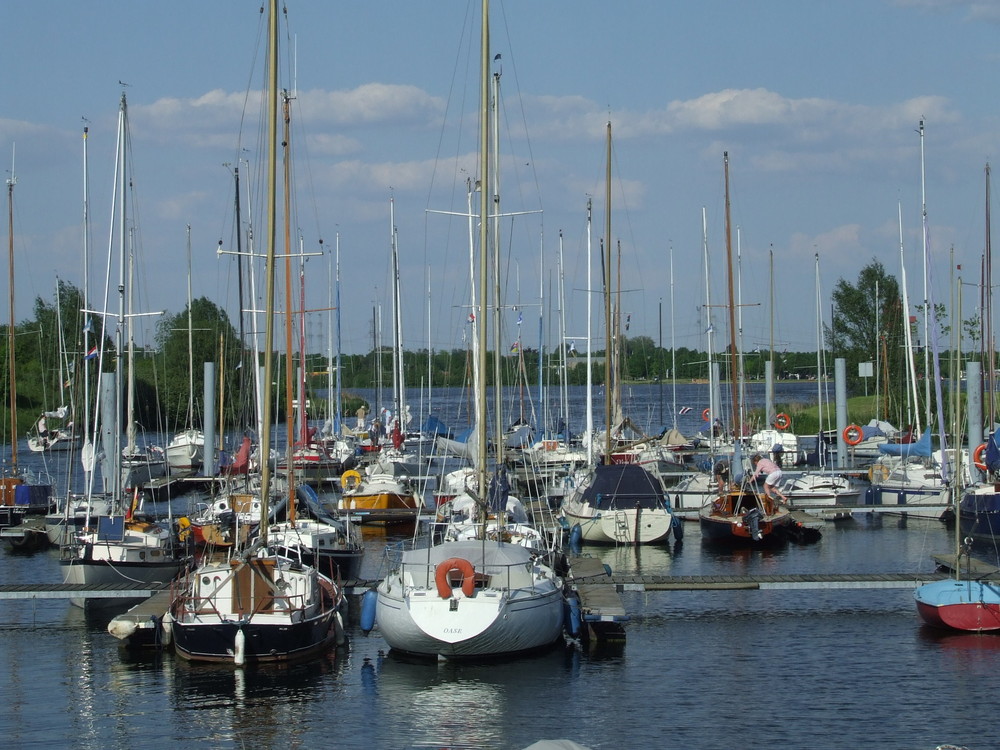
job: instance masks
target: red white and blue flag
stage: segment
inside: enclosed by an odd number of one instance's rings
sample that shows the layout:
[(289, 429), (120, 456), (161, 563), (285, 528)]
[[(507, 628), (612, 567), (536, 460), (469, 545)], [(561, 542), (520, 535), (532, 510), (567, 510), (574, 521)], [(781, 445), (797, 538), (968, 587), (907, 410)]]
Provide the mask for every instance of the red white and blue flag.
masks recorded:
[(99, 349), (96, 344), (84, 357), (85, 360), (89, 360), (95, 358), (98, 354)]

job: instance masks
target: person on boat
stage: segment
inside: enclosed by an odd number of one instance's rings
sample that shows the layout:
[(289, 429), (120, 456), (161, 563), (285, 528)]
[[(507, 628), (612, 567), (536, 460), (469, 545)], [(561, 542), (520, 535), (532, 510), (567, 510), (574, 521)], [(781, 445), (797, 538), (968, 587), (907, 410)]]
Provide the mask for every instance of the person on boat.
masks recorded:
[(43, 412), (36, 424), (36, 427), (40, 443), (44, 446), (48, 446), (48, 441), (49, 433), (47, 427), (46, 415)]
[(781, 500), (787, 503), (787, 497), (777, 489), (777, 485), (782, 476), (782, 469), (773, 461), (764, 457), (759, 453), (752, 456), (752, 463), (754, 470), (750, 478), (751, 483), (760, 475), (764, 475), (765, 479), (764, 488), (766, 496), (774, 501)]
[(713, 476), (717, 483), (719, 495), (723, 494), (727, 491), (730, 480), (731, 466), (729, 458), (722, 458), (715, 463), (713, 470)]
[(779, 468), (783, 468), (783, 460), (784, 446), (780, 443), (775, 443), (772, 447), (771, 451), (773, 456), (774, 462)]

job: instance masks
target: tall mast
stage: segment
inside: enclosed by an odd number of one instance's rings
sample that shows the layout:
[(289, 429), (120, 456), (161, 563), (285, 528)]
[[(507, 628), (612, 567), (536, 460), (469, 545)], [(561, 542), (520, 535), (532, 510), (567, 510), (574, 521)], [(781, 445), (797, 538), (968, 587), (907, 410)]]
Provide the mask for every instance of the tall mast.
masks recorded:
[[(263, 385), (269, 393), (273, 376), (273, 351), (274, 331), (273, 327), (275, 280), (276, 230), (276, 178), (278, 101), (277, 88), (278, 59), (277, 40), (277, 0), (270, 0), (268, 27), (268, 63), (267, 119), (268, 127), (266, 185), (266, 241), (264, 368)], [(261, 514), (260, 539), (263, 544), (267, 543), (269, 486), (271, 474), (270, 461), (261, 461)], [(271, 434), (272, 400), (266, 392), (262, 402), (262, 415), (260, 449), (265, 457), (269, 448)]]
[(730, 365), (731, 404), (734, 435), (738, 436), (742, 435), (742, 429), (738, 388), (737, 333), (736, 329), (734, 296), (734, 281), (731, 234), (729, 180), (729, 163), (728, 152), (724, 152), (725, 196), (725, 223), (727, 266), (728, 304), (730, 343), (729, 361)]
[(478, 316), (479, 336), (476, 358), (478, 364), (476, 396), (483, 422), (477, 426), (477, 474), (480, 497), (485, 499), (487, 493), (486, 464), (487, 446), (485, 376), (487, 363), (486, 359), (487, 317), (484, 313), (488, 296), (488, 227), (490, 203), (490, 161), (489, 84), (490, 56), (489, 33), (489, 0), (482, 0), (481, 41), (480, 116), (480, 150), (481, 170), (480, 185), (479, 266), (479, 295), (480, 312)]
[(930, 296), (928, 276), (929, 265), (928, 248), (928, 231), (925, 180), (924, 141), (924, 122), (921, 118), (919, 123), (920, 151), (921, 192), (922, 253), (923, 257), (924, 319), (924, 374), (925, 396), (925, 423), (929, 428), (932, 424), (931, 409), (931, 394), (930, 385), (931, 381), (930, 360), (930, 319), (934, 312), (930, 307)]
[(611, 432), (612, 428), (611, 403), (612, 374), (611, 361), (612, 333), (611, 296), (611, 180), (612, 176), (611, 159), (611, 123), (609, 120), (607, 127), (606, 160), (605, 233), (603, 245), (605, 329), (605, 431), (604, 464), (611, 463)]
[(986, 392), (990, 394), (988, 405), (988, 415), (987, 424), (991, 426), (995, 424), (996, 412), (995, 381), (996, 383), (992, 309), (992, 265), (991, 242), (991, 182), (990, 178), (991, 172), (989, 162), (985, 168), (985, 195), (986, 199), (985, 212), (985, 235), (982, 291), (982, 321), (985, 334), (983, 338), (983, 347), (986, 355), (984, 366), (986, 382)]
[(11, 461), (12, 469), (16, 472), (18, 462), (17, 449), (18, 436), (17, 430), (15, 365), (15, 350), (14, 271), (13, 195), (16, 178), (14, 167), (14, 153), (12, 149), (12, 161), (11, 176), (7, 179), (8, 195), (9, 263), (9, 317), (8, 340), (9, 392)]

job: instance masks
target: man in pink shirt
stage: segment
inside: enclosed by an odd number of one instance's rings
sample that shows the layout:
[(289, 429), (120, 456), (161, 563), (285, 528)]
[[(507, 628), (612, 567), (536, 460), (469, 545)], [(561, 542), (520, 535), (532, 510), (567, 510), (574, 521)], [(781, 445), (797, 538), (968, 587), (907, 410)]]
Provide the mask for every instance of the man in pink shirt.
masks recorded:
[(777, 484), (780, 480), (782, 476), (782, 470), (778, 465), (769, 459), (764, 457), (760, 454), (755, 454), (751, 460), (754, 467), (754, 471), (750, 478), (750, 482), (754, 480), (760, 475), (765, 475), (765, 480), (764, 487), (765, 495), (775, 501), (779, 498), (786, 503), (788, 498), (777, 489)]

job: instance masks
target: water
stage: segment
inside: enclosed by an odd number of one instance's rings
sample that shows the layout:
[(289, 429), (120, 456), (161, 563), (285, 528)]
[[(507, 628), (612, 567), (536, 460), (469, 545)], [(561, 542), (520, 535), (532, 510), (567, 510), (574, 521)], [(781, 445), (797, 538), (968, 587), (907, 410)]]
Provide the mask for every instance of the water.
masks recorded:
[[(87, 615), (63, 601), (5, 602), (0, 606), (0, 730), (6, 748), (174, 748), (179, 745), (220, 748), (406, 748), (411, 746), (521, 749), (542, 738), (569, 738), (591, 748), (664, 747), (711, 749), (788, 747), (931, 749), (946, 741), (976, 749), (996, 746), (993, 707), (1000, 685), (1000, 636), (939, 635), (919, 623), (910, 589), (807, 591), (625, 592), (622, 599), (630, 616), (624, 646), (587, 652), (571, 645), (539, 656), (490, 664), (412, 663), (392, 656), (377, 631), (366, 637), (358, 629), (356, 607), (347, 623), (350, 645), (310, 664), (285, 668), (233, 668), (186, 664), (169, 653), (136, 657), (122, 653), (105, 628), (108, 616)], [(952, 532), (939, 522), (868, 515), (825, 525), (819, 543), (764, 551), (721, 551), (701, 546), (696, 524), (689, 524), (683, 544), (668, 548), (584, 548), (617, 571), (691, 575), (758, 573), (931, 572), (931, 554), (952, 550)], [(57, 552), (24, 556), (2, 553), (4, 582), (58, 582)], [(370, 536), (362, 575), (377, 578), (382, 548), (392, 537)]]

